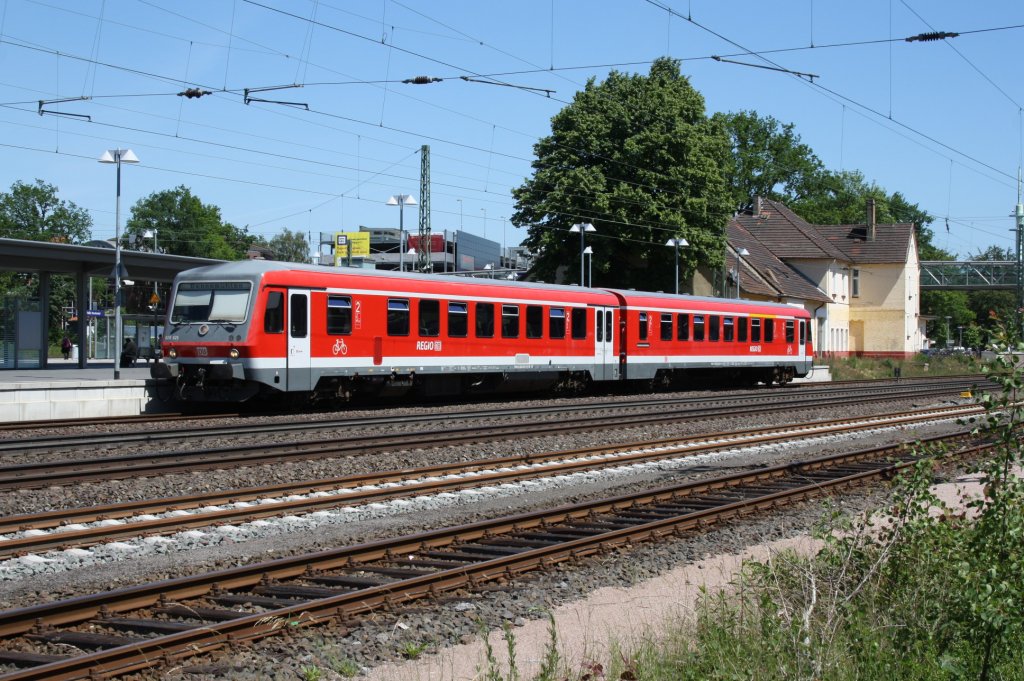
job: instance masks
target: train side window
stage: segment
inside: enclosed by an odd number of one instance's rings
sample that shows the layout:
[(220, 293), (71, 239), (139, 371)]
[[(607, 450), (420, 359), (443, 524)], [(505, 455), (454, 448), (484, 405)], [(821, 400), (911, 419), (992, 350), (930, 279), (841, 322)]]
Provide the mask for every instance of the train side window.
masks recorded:
[(794, 329), (794, 322), (791, 320), (787, 320), (785, 323), (785, 343), (793, 343), (795, 338)]
[(549, 338), (554, 339), (564, 339), (566, 330), (565, 309), (552, 307), (549, 311)]
[(571, 331), (572, 339), (577, 340), (585, 339), (587, 336), (586, 315), (587, 311), (585, 308), (573, 308), (571, 315)]
[(812, 323), (808, 320), (806, 323), (806, 343), (812, 343)]
[(677, 340), (682, 341), (687, 341), (690, 337), (690, 315), (687, 313), (677, 314)]
[(720, 317), (716, 315), (711, 315), (709, 318), (709, 322), (708, 337), (709, 341), (718, 341), (720, 337)]
[(648, 313), (644, 312), (639, 312), (639, 328), (638, 339), (641, 341), (647, 341), (648, 337)]
[(764, 341), (768, 343), (773, 342), (774, 336), (775, 320), (770, 318), (764, 320)]
[(448, 335), (451, 337), (466, 337), (468, 332), (468, 305), (464, 302), (448, 302)]
[(494, 304), (490, 303), (476, 303), (475, 308), (475, 333), (477, 338), (492, 338), (494, 335)]
[(418, 307), (418, 329), (420, 337), (436, 337), (440, 335), (440, 301), (429, 299), (419, 300)]
[(596, 342), (600, 343), (603, 342), (604, 338), (603, 330), (604, 326), (604, 310), (596, 310)]
[(725, 317), (723, 320), (723, 340), (727, 342), (732, 342), (734, 339), (734, 317)]
[(673, 338), (673, 319), (671, 314), (663, 313), (660, 317), (660, 337), (662, 341), (671, 341)]
[(526, 337), (534, 339), (543, 337), (543, 307), (530, 305), (526, 309)]
[(613, 332), (612, 334), (613, 324), (613, 312), (610, 310), (606, 312), (605, 321), (606, 334), (606, 338), (608, 342), (612, 342), (613, 338)]
[(267, 333), (283, 333), (284, 329), (284, 314), (283, 293), (279, 291), (268, 292), (264, 316), (264, 331)]
[(404, 299), (388, 299), (387, 329), (389, 336), (405, 336), (409, 335), (410, 327), (410, 312), (409, 301)]
[(693, 320), (693, 341), (703, 341), (705, 337), (705, 330), (704, 315), (694, 315)]
[(502, 312), (501, 329), (503, 338), (519, 338), (519, 305), (502, 305)]
[(802, 319), (799, 324), (799, 341), (800, 345), (804, 345), (806, 341), (806, 336), (807, 334), (804, 329), (808, 327)]
[(307, 316), (307, 298), (306, 294), (292, 294), (290, 297), (290, 333), (292, 338), (303, 338), (307, 336), (308, 323)]
[(757, 343), (761, 341), (761, 330), (762, 320), (759, 318), (750, 318), (750, 327), (751, 342)]
[(332, 335), (347, 335), (351, 334), (352, 328), (352, 306), (350, 297), (342, 296), (329, 295), (327, 299), (327, 334)]
[(737, 325), (736, 332), (737, 330), (737, 341), (743, 343), (747, 342), (748, 334), (748, 317), (738, 317), (736, 321)]

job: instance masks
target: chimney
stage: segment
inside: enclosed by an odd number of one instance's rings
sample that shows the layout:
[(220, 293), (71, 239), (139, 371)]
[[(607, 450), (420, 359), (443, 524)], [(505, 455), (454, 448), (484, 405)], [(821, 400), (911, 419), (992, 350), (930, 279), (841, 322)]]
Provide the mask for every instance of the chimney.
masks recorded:
[(755, 196), (752, 207), (752, 215), (756, 218), (760, 216), (762, 209), (762, 198), (759, 196)]
[(869, 198), (867, 201), (867, 218), (866, 241), (875, 241), (876, 237), (876, 206), (875, 199)]

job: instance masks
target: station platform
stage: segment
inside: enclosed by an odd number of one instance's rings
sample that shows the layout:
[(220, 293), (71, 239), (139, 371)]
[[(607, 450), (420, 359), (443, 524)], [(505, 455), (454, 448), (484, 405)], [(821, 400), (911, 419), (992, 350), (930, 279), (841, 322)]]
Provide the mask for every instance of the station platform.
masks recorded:
[(77, 361), (50, 358), (46, 369), (20, 369), (0, 371), (0, 423), (56, 419), (91, 418), (113, 416), (135, 416), (145, 413), (158, 413), (169, 409), (156, 395), (155, 382), (150, 377), (150, 365), (140, 361), (133, 367), (120, 369), (118, 381), (114, 379), (114, 363), (110, 360), (95, 360), (84, 369), (77, 367)]

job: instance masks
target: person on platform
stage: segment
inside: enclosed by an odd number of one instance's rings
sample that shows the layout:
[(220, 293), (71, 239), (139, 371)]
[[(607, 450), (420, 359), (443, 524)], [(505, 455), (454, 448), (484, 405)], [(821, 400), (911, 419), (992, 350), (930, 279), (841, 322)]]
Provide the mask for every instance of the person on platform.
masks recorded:
[(72, 344), (70, 338), (65, 334), (61, 343), (61, 351), (65, 360), (68, 360), (72, 349)]
[(120, 359), (120, 367), (125, 368), (133, 366), (137, 357), (138, 352), (134, 340), (126, 337)]

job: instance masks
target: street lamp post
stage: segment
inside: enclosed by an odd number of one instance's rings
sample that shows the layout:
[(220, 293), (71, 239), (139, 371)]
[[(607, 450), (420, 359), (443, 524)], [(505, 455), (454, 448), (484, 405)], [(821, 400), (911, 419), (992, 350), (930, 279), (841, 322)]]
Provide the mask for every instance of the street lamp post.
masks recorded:
[(588, 246), (583, 251), (584, 255), (589, 256), (587, 261), (588, 265), (587, 270), (587, 286), (592, 288), (592, 267), (593, 251), (592, 247)]
[(98, 162), (116, 164), (116, 197), (115, 220), (115, 258), (114, 273), (115, 340), (114, 377), (115, 381), (120, 378), (120, 367), (119, 354), (122, 330), (121, 307), (121, 289), (122, 269), (120, 245), (120, 208), (121, 186), (121, 163), (136, 163), (140, 161), (131, 150), (119, 148), (105, 151)]
[(737, 299), (741, 299), (741, 293), (740, 278), (741, 274), (742, 258), (750, 255), (749, 251), (745, 248), (740, 248), (737, 252), (737, 264), (736, 277)]
[(580, 233), (580, 251), (581, 255), (580, 260), (580, 285), (581, 287), (585, 286), (584, 273), (584, 253), (585, 245), (584, 240), (586, 232), (595, 232), (597, 231), (593, 224), (589, 223), (577, 223), (572, 226), (569, 231), (572, 233)]
[(947, 349), (951, 344), (951, 340), (950, 325), (951, 316), (945, 316), (946, 324), (946, 345)]
[(962, 337), (963, 327), (962, 325), (958, 325), (958, 348), (962, 348), (963, 346)]
[(395, 206), (396, 204), (400, 210), (399, 256), (399, 270), (404, 272), (405, 237), (404, 239), (404, 205), (416, 205), (416, 199), (410, 195), (400, 194), (390, 196), (385, 205)]
[(678, 237), (674, 237), (667, 240), (665, 246), (674, 246), (675, 250), (675, 294), (678, 295), (680, 286), (679, 281), (679, 250), (680, 246), (685, 247), (689, 245), (687, 240), (684, 238)]
[[(153, 250), (154, 254), (158, 253), (158, 229), (153, 229), (144, 231), (143, 238), (153, 238)], [(154, 296), (158, 296), (158, 285), (156, 280), (154, 278)]]

